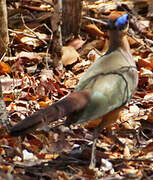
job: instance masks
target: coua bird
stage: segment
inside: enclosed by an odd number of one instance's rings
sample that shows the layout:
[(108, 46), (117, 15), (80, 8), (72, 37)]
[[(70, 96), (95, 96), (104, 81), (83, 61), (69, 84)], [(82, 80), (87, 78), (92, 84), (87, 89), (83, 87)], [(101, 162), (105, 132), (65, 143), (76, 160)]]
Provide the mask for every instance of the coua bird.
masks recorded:
[(118, 114), (120, 110), (131, 98), (134, 93), (137, 86), (138, 80), (138, 75), (135, 63), (131, 54), (129, 44), (126, 35), (129, 23), (128, 20), (129, 19), (128, 14), (116, 12), (111, 14), (108, 21), (107, 25), (109, 34), (110, 41), (108, 50), (103, 56), (99, 58), (90, 66), (86, 72), (82, 77), (73, 92), (62, 99), (46, 108), (42, 109), (30, 116), (21, 121), (14, 126), (10, 128), (10, 134), (13, 136), (21, 136), (39, 127), (54, 121), (65, 116), (69, 117), (65, 121), (65, 125), (69, 125), (75, 123), (85, 123), (95, 121), (97, 121), (97, 126), (101, 129), (109, 127), (117, 120)]

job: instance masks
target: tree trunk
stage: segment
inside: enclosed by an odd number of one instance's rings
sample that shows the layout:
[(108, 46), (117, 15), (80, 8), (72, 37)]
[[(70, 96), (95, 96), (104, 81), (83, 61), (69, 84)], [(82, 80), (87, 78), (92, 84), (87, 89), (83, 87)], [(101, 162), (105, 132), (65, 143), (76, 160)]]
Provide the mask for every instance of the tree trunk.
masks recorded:
[[(51, 51), (52, 55), (53, 63), (55, 67), (60, 67), (61, 70), (62, 66), (62, 63), (60, 62), (62, 55), (62, 38), (64, 42), (68, 37), (68, 39), (73, 35), (76, 37), (78, 35), (80, 28), (80, 23), (82, 7), (82, 0), (54, 0), (54, 13), (51, 19), (51, 26), (53, 33), (53, 37), (51, 47)], [(62, 25), (62, 35), (61, 32), (61, 23)]]
[[(0, 59), (2, 59), (5, 55), (7, 50), (9, 39), (8, 34), (8, 30), (7, 15), (6, 0), (0, 0), (0, 26), (1, 24), (0, 33)], [(7, 118), (6, 109), (6, 108), (3, 98), (1, 83), (1, 80), (0, 83), (0, 123), (7, 128), (9, 128), (9, 122)]]
[(67, 38), (71, 35), (77, 36), (79, 34), (80, 28), (81, 15), (82, 9), (82, 0), (63, 0), (62, 17), (62, 32), (63, 38)]
[(5, 54), (7, 50), (9, 39), (8, 34), (8, 30), (7, 15), (6, 0), (0, 0), (0, 26), (1, 24), (0, 33), (0, 58), (2, 58)]
[(51, 49), (53, 61), (55, 67), (59, 66), (60, 62), (59, 62), (61, 58), (62, 54), (62, 37), (61, 32), (62, 10), (62, 0), (54, 0), (54, 13), (51, 19), (51, 27), (53, 32), (53, 36)]

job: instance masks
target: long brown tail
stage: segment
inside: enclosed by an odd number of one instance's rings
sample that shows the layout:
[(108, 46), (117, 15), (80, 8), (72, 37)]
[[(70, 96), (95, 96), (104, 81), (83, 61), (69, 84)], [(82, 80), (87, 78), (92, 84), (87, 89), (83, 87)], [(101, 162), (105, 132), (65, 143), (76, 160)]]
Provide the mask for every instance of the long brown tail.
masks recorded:
[(13, 136), (22, 136), (29, 132), (30, 132), (35, 129), (49, 123), (50, 122), (56, 121), (58, 119), (71, 114), (71, 113), (79, 111), (86, 107), (89, 101), (90, 97), (90, 93), (86, 90), (81, 90), (83, 91), (74, 92), (70, 94), (56, 103), (55, 103), (51, 105), (46, 108), (40, 110), (34, 113), (33, 115), (29, 116), (14, 126), (10, 128), (10, 135)]

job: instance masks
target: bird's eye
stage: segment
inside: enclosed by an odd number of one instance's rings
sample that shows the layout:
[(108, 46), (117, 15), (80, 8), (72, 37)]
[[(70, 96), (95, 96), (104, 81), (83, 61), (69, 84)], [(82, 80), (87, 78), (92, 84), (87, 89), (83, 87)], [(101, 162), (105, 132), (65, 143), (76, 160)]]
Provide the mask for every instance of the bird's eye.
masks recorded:
[(117, 19), (115, 22), (115, 26), (120, 29), (125, 29), (127, 27), (129, 16), (128, 14), (125, 14), (123, 15), (118, 18)]

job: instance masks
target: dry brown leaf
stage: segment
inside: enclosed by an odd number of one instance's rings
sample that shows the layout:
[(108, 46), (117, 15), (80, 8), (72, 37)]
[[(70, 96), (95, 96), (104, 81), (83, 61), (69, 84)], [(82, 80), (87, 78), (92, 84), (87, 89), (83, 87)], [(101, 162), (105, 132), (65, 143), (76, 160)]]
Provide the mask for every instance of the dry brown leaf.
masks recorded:
[(41, 62), (42, 61), (42, 57), (37, 53), (31, 52), (27, 52), (23, 51), (19, 53), (18, 58), (22, 59), (23, 63), (27, 62), (26, 61)]
[(70, 46), (66, 46), (62, 48), (63, 53), (62, 58), (63, 59), (61, 59), (64, 66), (70, 65), (76, 62), (77, 62), (78, 58), (79, 60), (79, 55), (75, 49), (73, 48), (75, 47)]
[(40, 76), (41, 80), (42, 81), (46, 81), (48, 79), (54, 80), (55, 82), (54, 74), (52, 70), (43, 69), (41, 72)]
[[(73, 66), (72, 70), (74, 71), (72, 72), (79, 72), (79, 73), (84, 71), (84, 70), (88, 68), (91, 63), (91, 61), (87, 60), (83, 60), (82, 62), (78, 63), (77, 64)], [(82, 76), (82, 75), (81, 74), (81, 76)]]
[[(70, 180), (70, 179), (67, 174), (66, 172), (62, 171), (57, 171), (58, 179), (59, 180)], [(75, 178), (78, 179), (80, 178)]]
[(93, 62), (101, 56), (98, 52), (97, 54), (97, 50), (96, 52), (94, 49), (90, 51), (87, 56), (90, 61), (92, 62), (93, 60)]
[(12, 72), (11, 68), (7, 63), (1, 62), (0, 63), (0, 74), (11, 73)]
[(153, 71), (153, 64), (152, 63), (142, 59), (139, 59), (138, 61), (138, 65), (139, 69), (143, 67), (149, 69)]
[(68, 46), (72, 46), (73, 47), (77, 50), (79, 49), (85, 44), (86, 40), (83, 40), (79, 38), (75, 38), (77, 39), (74, 39), (68, 43)]
[(140, 45), (139, 44), (136, 40), (129, 36), (127, 36), (128, 38), (129, 44), (130, 42), (130, 47), (132, 48), (136, 48)]
[(79, 52), (80, 56), (86, 56), (91, 50), (96, 48), (97, 49), (101, 51), (104, 47), (105, 41), (106, 40), (94, 40), (90, 42), (85, 45)]
[(40, 99), (41, 98), (46, 96), (45, 87), (42, 85), (40, 83), (36, 90), (37, 91), (37, 95)]
[(146, 154), (150, 152), (153, 152), (153, 142), (150, 143), (145, 147), (142, 149), (142, 153), (143, 152)]
[(7, 77), (3, 77), (5, 78), (1, 78), (2, 89), (4, 94), (10, 93), (14, 92), (15, 88), (17, 91), (17, 87), (18, 87), (22, 85), (22, 80), (20, 79), (15, 79)]
[(37, 102), (39, 103), (40, 107), (40, 108), (44, 108), (48, 106), (49, 104), (49, 103), (42, 101)]
[(12, 71), (16, 73), (19, 72), (24, 72), (24, 67), (20, 59), (18, 59), (12, 66)]
[(40, 32), (35, 32), (35, 35), (32, 37), (24, 36), (20, 39), (21, 43), (31, 46), (35, 47), (35, 48), (39, 46), (43, 45), (43, 42), (39, 40), (41, 39), (42, 40), (43, 40), (47, 39), (47, 35), (46, 34), (38, 33)]
[(99, 37), (104, 36), (104, 32), (101, 31), (96, 25), (92, 24), (89, 24), (85, 26), (85, 30), (92, 36), (94, 37), (94, 38), (98, 36)]

